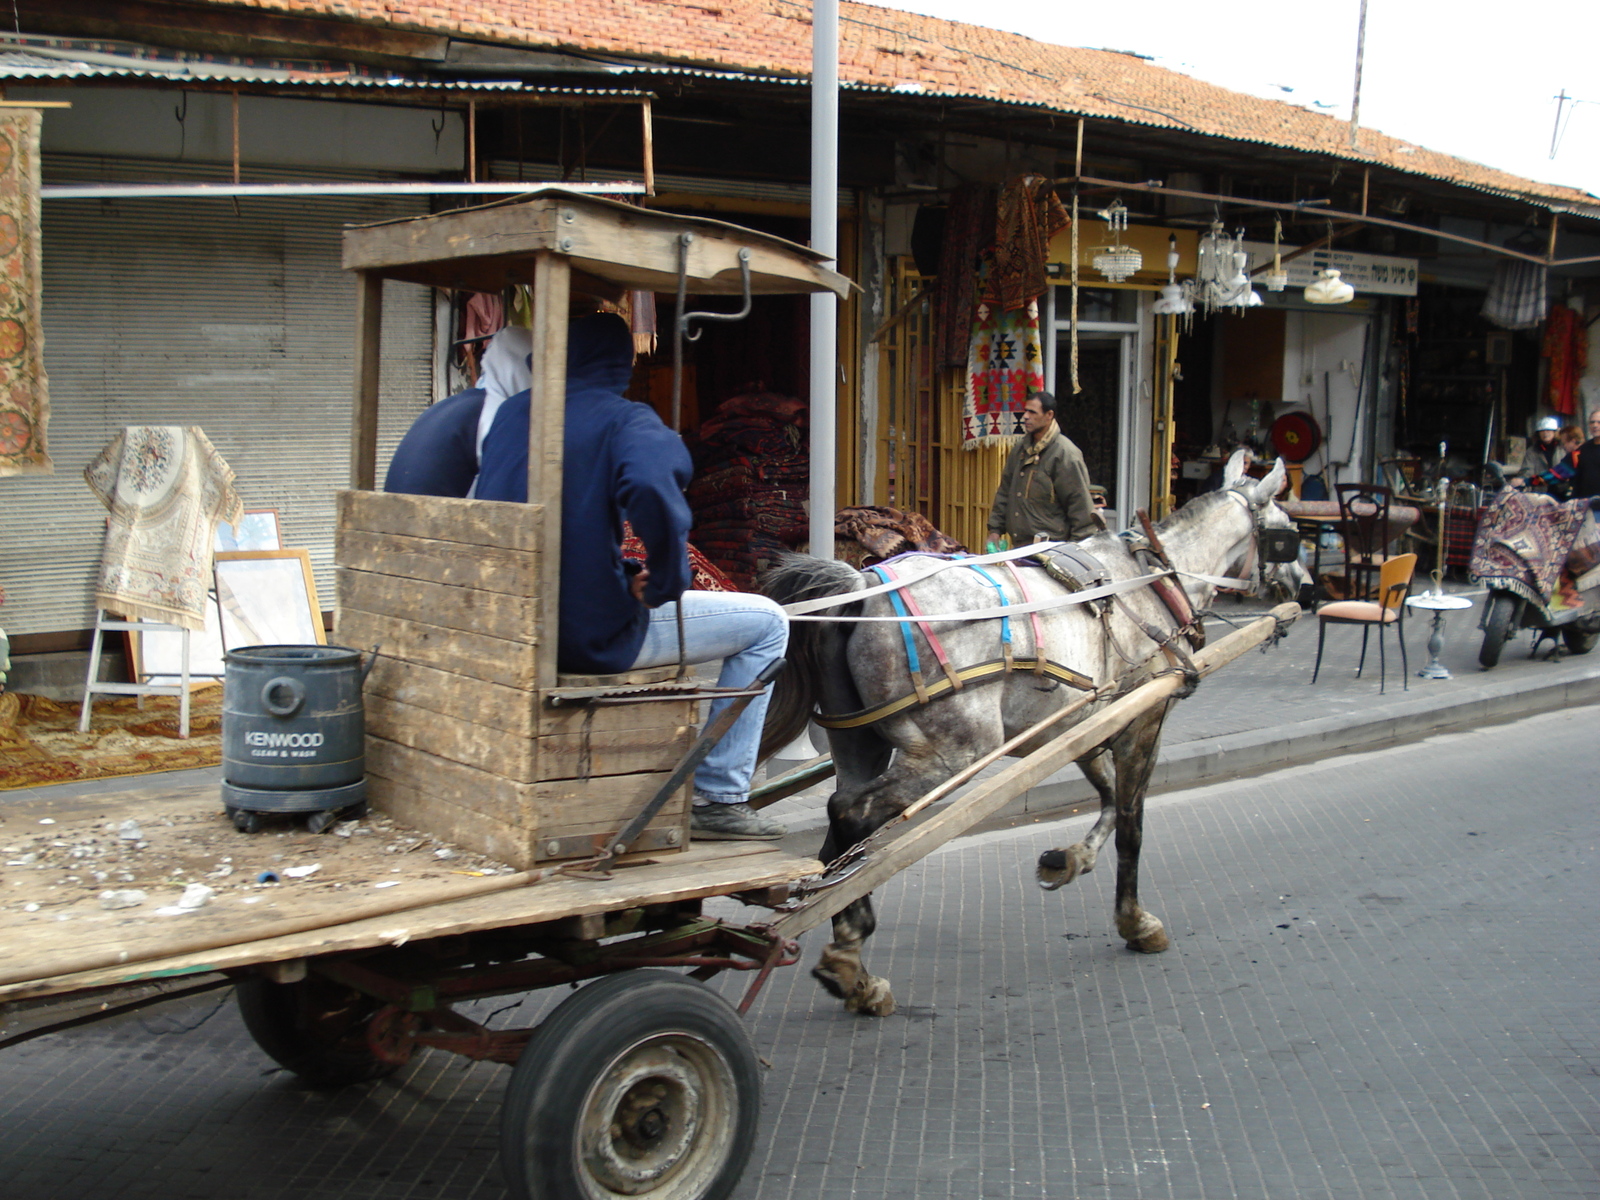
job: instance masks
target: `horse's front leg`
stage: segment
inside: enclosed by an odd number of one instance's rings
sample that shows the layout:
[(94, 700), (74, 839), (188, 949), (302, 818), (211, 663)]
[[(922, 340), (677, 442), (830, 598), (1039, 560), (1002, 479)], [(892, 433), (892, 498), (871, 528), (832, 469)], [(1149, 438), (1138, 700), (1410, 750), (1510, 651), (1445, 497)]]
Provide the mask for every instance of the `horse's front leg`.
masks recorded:
[[(887, 1016), (895, 1012), (895, 1001), (887, 980), (870, 974), (864, 967), (862, 953), (865, 943), (876, 928), (875, 913), (869, 895), (852, 903), (832, 918), (833, 939), (824, 949), (811, 974), (829, 993), (844, 1001), (847, 1011), (874, 1016)], [(843, 849), (855, 844), (884, 822), (879, 820), (868, 828), (860, 817), (862, 796), (846, 797), (836, 792), (829, 805), (830, 818), (829, 833), (819, 857), (828, 863)]]
[(1160, 920), (1140, 907), (1138, 900), (1138, 874), (1145, 793), (1154, 765), (1168, 705), (1163, 704), (1135, 720), (1111, 742), (1116, 774), (1116, 847), (1118, 859), (1115, 910), (1116, 929), (1131, 949), (1151, 953), (1165, 950), (1171, 944)]
[(1045, 890), (1055, 890), (1094, 869), (1099, 851), (1109, 837), (1115, 825), (1116, 813), (1113, 770), (1109, 758), (1103, 748), (1078, 761), (1080, 769), (1099, 795), (1102, 808), (1094, 825), (1083, 840), (1065, 848), (1053, 848), (1040, 854), (1036, 870), (1037, 883)]

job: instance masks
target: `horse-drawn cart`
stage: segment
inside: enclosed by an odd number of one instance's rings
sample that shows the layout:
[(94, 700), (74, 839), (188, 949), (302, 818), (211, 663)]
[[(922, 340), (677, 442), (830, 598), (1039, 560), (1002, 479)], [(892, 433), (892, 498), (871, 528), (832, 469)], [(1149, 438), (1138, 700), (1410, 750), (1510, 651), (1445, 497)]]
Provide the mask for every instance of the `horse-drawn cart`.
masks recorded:
[[(566, 321), (572, 299), (647, 290), (686, 296), (844, 290), (847, 284), (804, 248), (756, 233), (551, 190), (523, 200), (348, 231), (344, 264), (358, 273), (358, 344), (351, 490), (339, 497), (337, 641), (381, 648), (366, 689), (367, 782), (378, 836), (244, 833), (232, 828), (214, 794), (141, 792), (68, 802), (28, 802), (3, 809), (9, 875), (0, 894), (0, 1046), (211, 987), (235, 985), (246, 1026), (267, 1054), (312, 1083), (330, 1086), (381, 1077), (424, 1046), (514, 1065), (503, 1116), (502, 1155), (512, 1193), (524, 1197), (721, 1197), (733, 1189), (752, 1146), (759, 1103), (756, 1054), (738, 1018), (772, 970), (798, 959), (793, 937), (835, 914), (1037, 781), (1103, 745), (1190, 680), (1262, 641), (1292, 614), (1287, 607), (1195, 655), (1185, 676), (1161, 674), (1063, 734), (1043, 720), (910, 808), (934, 801), (1007, 752), (1026, 756), (970, 790), (930, 821), (871, 838), (826, 874), (819, 862), (761, 843), (690, 843), (688, 775), (696, 752), (695, 707), (710, 691), (669, 671), (620, 677), (562, 677), (555, 665)], [(527, 505), (374, 492), (383, 280), (480, 291), (530, 284), (534, 318)], [(534, 1030), (491, 1029), (457, 1009), (463, 1002), (589, 980)], [(178, 887), (210, 880), (210, 904), (118, 908), (100, 889)], [(782, 912), (775, 921), (745, 925), (703, 916), (701, 902), (716, 896)], [(739, 1010), (699, 982), (730, 968), (754, 973)], [(140, 855), (161, 854), (159, 877), (141, 877)]]

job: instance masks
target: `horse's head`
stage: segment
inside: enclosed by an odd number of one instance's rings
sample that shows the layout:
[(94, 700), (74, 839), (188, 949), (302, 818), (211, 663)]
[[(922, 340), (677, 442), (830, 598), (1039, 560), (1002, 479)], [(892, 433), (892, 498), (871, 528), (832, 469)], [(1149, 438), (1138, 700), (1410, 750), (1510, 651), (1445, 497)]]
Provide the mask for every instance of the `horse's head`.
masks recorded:
[(1258, 561), (1260, 565), (1258, 593), (1267, 598), (1281, 597), (1292, 598), (1300, 593), (1301, 587), (1311, 582), (1308, 574), (1297, 560), (1284, 563), (1266, 563), (1258, 558), (1260, 532), (1265, 529), (1293, 530), (1297, 528), (1293, 518), (1276, 503), (1276, 498), (1287, 483), (1287, 469), (1283, 459), (1279, 458), (1270, 472), (1260, 480), (1253, 479), (1246, 472), (1250, 459), (1249, 452), (1242, 449), (1235, 452), (1224, 468), (1223, 487), (1244, 500), (1252, 517), (1253, 527), (1248, 537), (1238, 544), (1237, 556), (1228, 569), (1229, 574), (1254, 576)]

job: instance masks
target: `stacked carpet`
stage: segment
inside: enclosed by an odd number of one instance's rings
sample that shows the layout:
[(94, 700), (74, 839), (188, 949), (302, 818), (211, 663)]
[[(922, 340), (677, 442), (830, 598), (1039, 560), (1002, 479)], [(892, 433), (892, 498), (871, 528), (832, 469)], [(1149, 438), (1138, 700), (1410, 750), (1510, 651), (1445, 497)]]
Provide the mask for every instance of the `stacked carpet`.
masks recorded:
[(741, 588), (754, 589), (756, 576), (777, 554), (803, 546), (807, 538), (809, 457), (805, 402), (771, 393), (753, 392), (727, 400), (686, 441), (695, 463), (695, 478), (686, 495), (695, 518), (690, 540)]

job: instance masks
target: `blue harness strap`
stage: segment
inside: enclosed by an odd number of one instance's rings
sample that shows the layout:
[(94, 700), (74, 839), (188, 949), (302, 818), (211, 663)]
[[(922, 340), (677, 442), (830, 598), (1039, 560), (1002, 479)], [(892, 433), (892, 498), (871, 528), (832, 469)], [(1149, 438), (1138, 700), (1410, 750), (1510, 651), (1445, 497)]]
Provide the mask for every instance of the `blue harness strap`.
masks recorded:
[[(969, 564), (969, 568), (981, 576), (996, 591), (1000, 608), (1009, 607), (1009, 602), (999, 582), (981, 566), (976, 564)], [(1009, 616), (1001, 616), (1001, 639), (1003, 644), (1009, 646), (1012, 641)]]
[[(906, 621), (899, 624), (907, 656), (909, 669), (914, 676), (920, 676), (920, 660), (913, 635), (913, 622)], [(888, 593), (896, 615), (906, 617), (910, 615), (904, 603), (899, 588)], [(869, 568), (885, 583), (889, 583), (894, 578), (890, 572), (883, 567), (875, 565)]]

